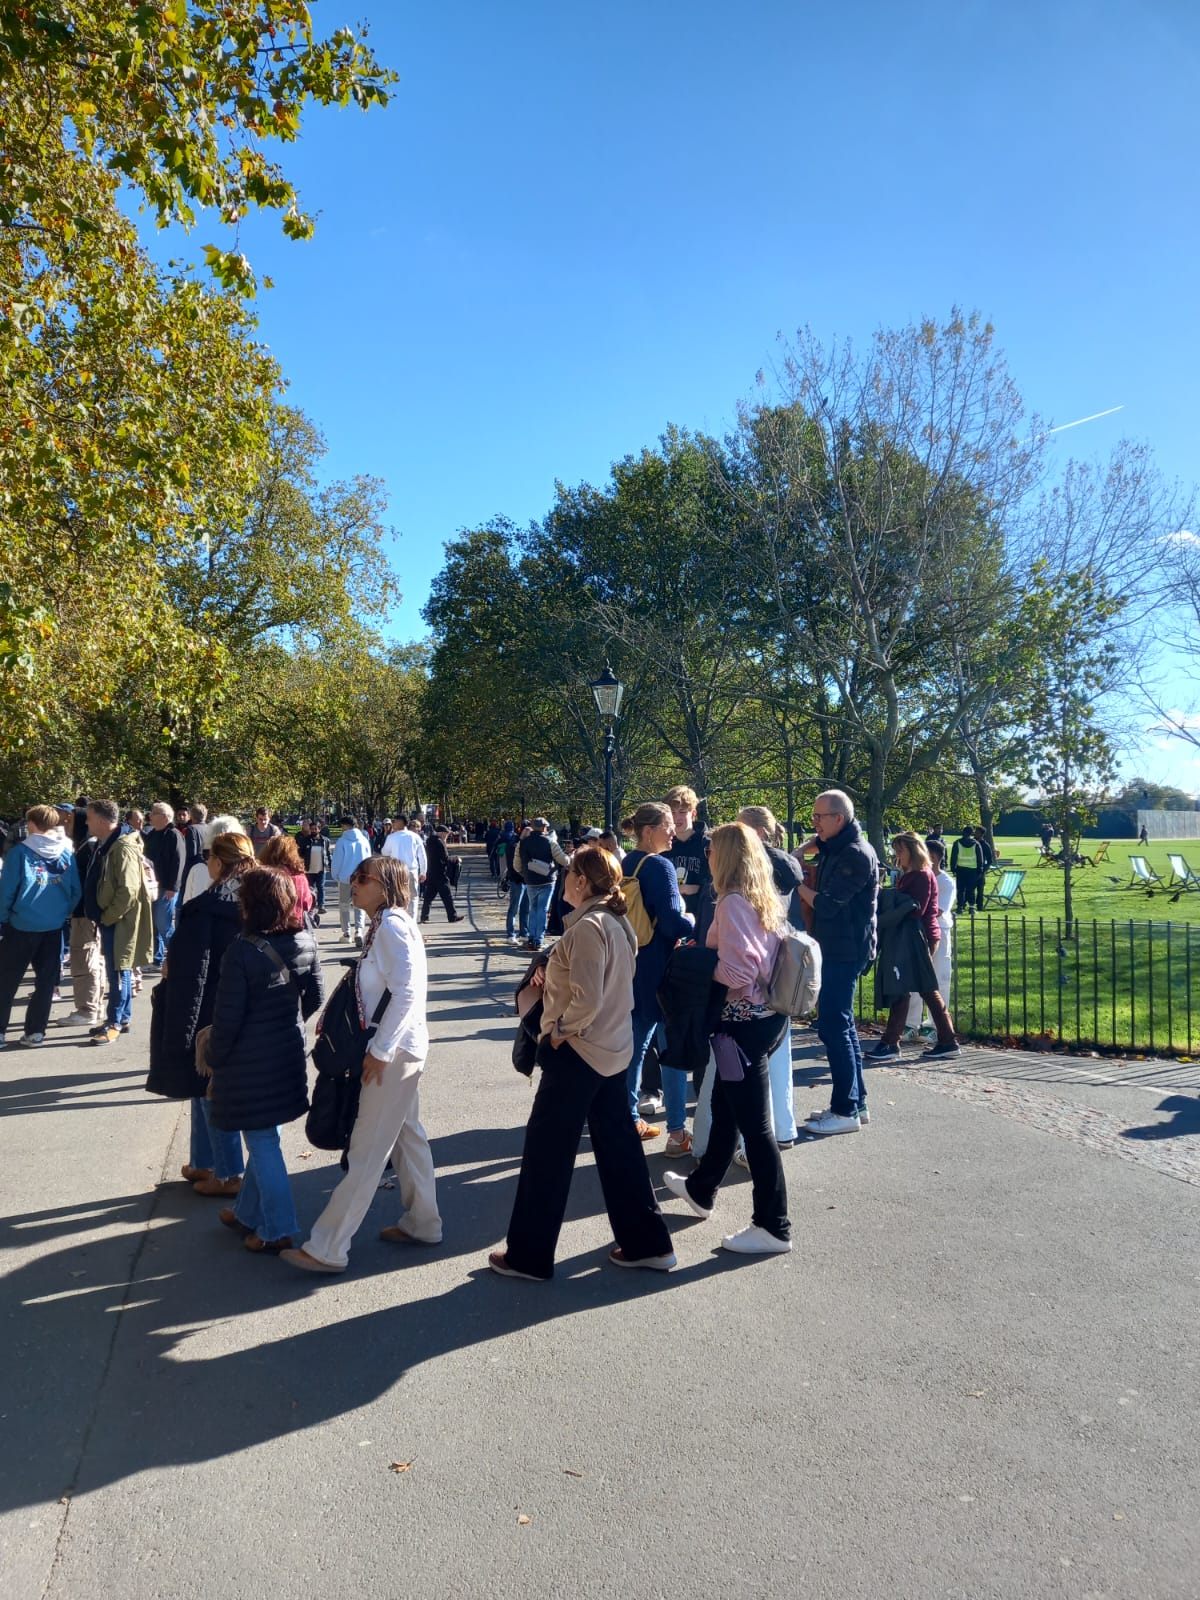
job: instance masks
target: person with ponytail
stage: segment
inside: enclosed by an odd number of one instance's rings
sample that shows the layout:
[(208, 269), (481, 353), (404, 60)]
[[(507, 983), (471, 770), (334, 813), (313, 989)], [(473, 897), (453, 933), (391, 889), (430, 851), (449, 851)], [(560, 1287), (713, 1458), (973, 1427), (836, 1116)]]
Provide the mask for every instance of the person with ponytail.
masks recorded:
[[(640, 1119), (638, 1108), (642, 1068), (649, 1042), (664, 1019), (657, 997), (671, 952), (679, 941), (694, 939), (694, 923), (683, 911), (677, 874), (666, 858), (675, 834), (671, 808), (664, 803), (645, 802), (620, 823), (621, 831), (635, 836), (635, 848), (626, 854), (622, 862), (624, 877), (637, 879), (644, 907), (654, 927), (653, 937), (637, 951), (633, 1001), (633, 1047), (627, 1070), (626, 1085), (631, 1118), (642, 1140), (656, 1139), (663, 1130)], [(686, 1127), (688, 1074), (663, 1062), (661, 1066), (668, 1135), (664, 1153), (671, 1156), (691, 1154), (692, 1142)]]
[(586, 1122), (615, 1242), (607, 1257), (614, 1265), (666, 1271), (675, 1265), (670, 1236), (655, 1197), (641, 1144), (628, 1113), (625, 1076), (634, 1040), (633, 1008), (636, 942), (621, 889), (622, 869), (615, 857), (596, 844), (577, 849), (568, 868), (565, 899), (574, 907), (545, 967), (542, 1026), (537, 1055), (542, 1074), (527, 1127), (518, 1187), (505, 1245), (487, 1257), (492, 1270), (504, 1276), (546, 1281), (553, 1276), (554, 1254), (565, 1215), (580, 1138)]
[(726, 986), (726, 1000), (713, 1044), (719, 1070), (713, 1087), (712, 1124), (705, 1154), (690, 1176), (668, 1171), (663, 1183), (698, 1216), (709, 1217), (741, 1134), (754, 1189), (751, 1226), (722, 1239), (725, 1249), (746, 1254), (778, 1254), (792, 1250), (786, 1188), (780, 1154), (771, 1123), (768, 1059), (787, 1030), (788, 1019), (767, 1007), (767, 991), (785, 922), (769, 861), (756, 834), (742, 822), (733, 822), (713, 830), (710, 859), (718, 906), (705, 943), (718, 952), (715, 981)]

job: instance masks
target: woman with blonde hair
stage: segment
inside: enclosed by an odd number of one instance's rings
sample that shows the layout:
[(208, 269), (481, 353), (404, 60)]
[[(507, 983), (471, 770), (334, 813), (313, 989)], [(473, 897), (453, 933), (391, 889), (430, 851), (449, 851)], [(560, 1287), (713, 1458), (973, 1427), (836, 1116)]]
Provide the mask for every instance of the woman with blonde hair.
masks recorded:
[(383, 1241), (412, 1246), (431, 1246), (442, 1242), (442, 1223), (437, 1204), (434, 1159), (419, 1114), (419, 1088), (430, 1046), (427, 1024), (427, 962), (424, 942), (411, 912), (412, 882), (406, 865), (396, 858), (376, 856), (360, 862), (349, 877), (355, 909), (367, 915), (367, 930), (353, 980), (360, 1019), (372, 1032), (363, 1065), (361, 1094), (347, 1154), (347, 1170), (301, 1248), (283, 1250), (282, 1260), (311, 1273), (340, 1273), (348, 1266), (350, 1244), (373, 1201), (389, 1157), (398, 1178), (403, 1215), (397, 1223), (380, 1230)]
[(247, 835), (240, 833), (220, 833), (212, 839), (205, 868), (209, 879), (208, 889), (182, 904), (160, 978), (151, 998), (150, 1060), (146, 1091), (172, 1099), (191, 1100), (190, 1154), (181, 1174), (201, 1196), (230, 1197), (240, 1192), (245, 1156), (239, 1131), (223, 1132), (210, 1125), (207, 1100), (208, 1081), (196, 1071), (196, 1033), (211, 1023), (223, 955), (240, 931), (239, 889), (242, 875), (254, 865), (253, 848)]
[(767, 858), (756, 834), (742, 822), (719, 826), (712, 834), (710, 860), (718, 905), (705, 943), (719, 953), (714, 980), (726, 986), (726, 999), (713, 1047), (719, 1065), (713, 1093), (712, 1124), (706, 1151), (691, 1176), (666, 1172), (664, 1184), (698, 1216), (709, 1217), (741, 1133), (753, 1186), (752, 1225), (722, 1239), (724, 1248), (744, 1254), (776, 1254), (791, 1251), (786, 1187), (779, 1150), (771, 1125), (768, 1059), (786, 1030), (788, 1020), (769, 1009), (765, 998), (785, 922)]
[[(783, 849), (783, 831), (771, 810), (765, 806), (747, 806), (740, 811), (736, 820), (749, 826), (759, 837), (770, 863), (774, 883), (785, 919), (792, 920), (789, 914), (795, 901), (795, 891), (803, 880), (803, 869), (793, 856)], [(768, 1064), (772, 1103), (772, 1117), (776, 1138), (782, 1149), (792, 1146), (797, 1138), (792, 1072), (791, 1029), (789, 1024), (779, 1045), (771, 1054)]]
[(655, 1199), (642, 1147), (627, 1110), (625, 1074), (634, 1035), (633, 1006), (636, 941), (621, 888), (622, 867), (606, 849), (591, 844), (577, 850), (567, 871), (565, 897), (574, 908), (545, 968), (542, 1024), (537, 1056), (543, 1072), (528, 1123), (518, 1188), (504, 1249), (489, 1254), (489, 1266), (498, 1274), (544, 1281), (553, 1276), (554, 1254), (566, 1210), (579, 1142), (586, 1122), (615, 1242), (608, 1258), (615, 1265), (665, 1271), (676, 1265), (669, 1233)]

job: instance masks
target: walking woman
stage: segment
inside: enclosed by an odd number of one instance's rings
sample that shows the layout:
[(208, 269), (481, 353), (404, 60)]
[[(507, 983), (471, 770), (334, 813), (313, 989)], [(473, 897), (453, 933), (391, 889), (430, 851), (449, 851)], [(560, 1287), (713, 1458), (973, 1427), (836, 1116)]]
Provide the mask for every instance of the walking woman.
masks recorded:
[(240, 1131), (223, 1132), (210, 1126), (207, 1097), (208, 1082), (196, 1071), (195, 1042), (198, 1031), (211, 1023), (224, 952), (238, 935), (241, 917), (239, 895), (241, 877), (254, 865), (253, 844), (244, 833), (222, 833), (213, 837), (206, 865), (210, 880), (209, 889), (181, 906), (159, 982), (151, 996), (150, 1063), (146, 1091), (166, 1097), (191, 1100), (190, 1156), (181, 1173), (199, 1195), (218, 1197), (235, 1197), (241, 1188), (244, 1160)]
[(792, 1250), (782, 1161), (771, 1123), (768, 1060), (787, 1028), (787, 1019), (766, 1006), (766, 993), (785, 923), (768, 859), (756, 834), (740, 821), (718, 827), (712, 834), (710, 860), (718, 906), (705, 943), (719, 953), (714, 980), (726, 986), (727, 996), (714, 1046), (719, 1065), (713, 1091), (712, 1124), (705, 1154), (690, 1177), (667, 1171), (663, 1183), (700, 1217), (710, 1216), (718, 1189), (732, 1161), (740, 1131), (753, 1184), (752, 1225), (723, 1239), (725, 1249), (746, 1254), (778, 1254)]
[(293, 1266), (315, 1273), (340, 1273), (348, 1264), (350, 1242), (370, 1207), (389, 1157), (398, 1176), (403, 1213), (397, 1224), (381, 1230), (382, 1239), (399, 1244), (436, 1245), (442, 1240), (442, 1224), (437, 1205), (434, 1163), (427, 1135), (419, 1119), (419, 1085), (430, 1045), (426, 1020), (427, 964), (424, 942), (410, 911), (412, 888), (407, 866), (393, 857), (373, 857), (357, 866), (350, 880), (355, 907), (368, 917), (368, 927), (355, 977), (359, 1015), (368, 1026), (385, 996), (389, 997), (372, 1035), (363, 1070), (360, 1101), (348, 1151), (348, 1168), (302, 1248), (285, 1250), (281, 1256)]
[(245, 872), (240, 881), (241, 935), (230, 943), (223, 958), (206, 1054), (212, 1074), (209, 1114), (212, 1128), (229, 1133), (241, 1131), (249, 1155), (235, 1207), (221, 1211), (221, 1222), (243, 1233), (247, 1250), (277, 1254), (293, 1244), (298, 1225), (279, 1138), (279, 1126), (302, 1116), (308, 1107), (304, 1019), (318, 1009), (324, 996), (316, 939), (301, 924), (293, 881), (288, 873), (259, 865)]
[(879, 1043), (864, 1055), (873, 1062), (900, 1060), (899, 1042), (912, 995), (918, 993), (927, 1006), (936, 1031), (936, 1041), (921, 1059), (958, 1056), (960, 1051), (946, 1003), (938, 988), (938, 982), (931, 955), (941, 939), (938, 886), (926, 845), (911, 831), (894, 835), (891, 846), (900, 875), (893, 887), (880, 889), (878, 910), (879, 944), (875, 978), (877, 1003), (890, 1006), (887, 1025)]
[[(637, 880), (643, 905), (653, 925), (652, 938), (637, 951), (633, 993), (633, 1043), (625, 1082), (631, 1118), (640, 1139), (657, 1139), (663, 1130), (640, 1119), (638, 1108), (641, 1073), (647, 1047), (663, 1017), (657, 996), (671, 951), (680, 940), (694, 938), (694, 922), (683, 912), (677, 874), (663, 855), (671, 848), (675, 828), (669, 806), (647, 801), (621, 822), (622, 833), (633, 834), (636, 844), (622, 862), (624, 877)], [(672, 1156), (690, 1154), (692, 1143), (686, 1128), (688, 1072), (662, 1063), (662, 1077), (668, 1137), (664, 1153)]]
[(676, 1264), (669, 1233), (656, 1202), (641, 1144), (628, 1113), (624, 1079), (633, 1041), (632, 1020), (636, 942), (621, 889), (621, 868), (614, 857), (596, 845), (578, 849), (569, 868), (565, 897), (575, 909), (565, 920), (565, 934), (552, 950), (545, 970), (542, 1025), (537, 1058), (543, 1070), (527, 1128), (518, 1189), (504, 1249), (489, 1254), (489, 1265), (500, 1275), (550, 1280), (583, 1126), (586, 1122), (615, 1242), (608, 1259), (616, 1265), (666, 1271)]

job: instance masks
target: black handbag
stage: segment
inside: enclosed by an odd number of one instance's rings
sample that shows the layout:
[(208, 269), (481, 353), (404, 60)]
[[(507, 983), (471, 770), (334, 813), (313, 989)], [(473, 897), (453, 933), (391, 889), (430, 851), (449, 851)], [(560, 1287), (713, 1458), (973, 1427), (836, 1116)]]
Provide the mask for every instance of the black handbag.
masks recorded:
[(392, 996), (386, 989), (367, 1028), (359, 1020), (355, 983), (355, 968), (344, 975), (327, 1003), (318, 1023), (318, 1035), (311, 1054), (317, 1074), (305, 1127), (307, 1140), (316, 1148), (342, 1151), (348, 1145), (357, 1115), (361, 1090), (363, 1065), (373, 1033)]
[(461, 858), (449, 855), (446, 866), (446, 875), (451, 888), (457, 889), (460, 880), (463, 862)]

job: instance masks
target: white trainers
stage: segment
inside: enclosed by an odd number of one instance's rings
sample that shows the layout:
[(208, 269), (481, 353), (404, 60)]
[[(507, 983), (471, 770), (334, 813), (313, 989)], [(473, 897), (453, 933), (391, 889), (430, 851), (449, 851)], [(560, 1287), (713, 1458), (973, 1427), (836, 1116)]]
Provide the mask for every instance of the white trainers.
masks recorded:
[(864, 1104), (859, 1107), (858, 1115), (861, 1126), (867, 1126), (870, 1122), (870, 1115), (868, 1107)]
[(793, 1247), (790, 1239), (785, 1240), (771, 1234), (762, 1227), (752, 1225), (734, 1234), (722, 1238), (722, 1247), (735, 1253), (754, 1254), (779, 1254), (791, 1252)]
[(663, 1174), (663, 1185), (673, 1194), (684, 1201), (694, 1215), (706, 1219), (712, 1215), (712, 1209), (703, 1207), (687, 1192), (685, 1175), (668, 1171)]
[(75, 1010), (65, 1020), (68, 1025), (77, 1025), (96, 1026), (100, 1020), (98, 1016), (89, 1014), (83, 1011)]
[(661, 1095), (649, 1094), (639, 1102), (639, 1114), (644, 1117), (648, 1117), (665, 1114), (665, 1101)]
[(739, 1144), (735, 1151), (733, 1158), (733, 1163), (744, 1170), (749, 1170), (749, 1165), (744, 1146)]
[(851, 1133), (860, 1130), (861, 1123), (858, 1115), (842, 1116), (829, 1109), (808, 1119), (805, 1124), (805, 1130), (811, 1134), (826, 1135)]
[(36, 1032), (23, 1035), (20, 1042), (23, 1046), (34, 1047), (42, 1045), (45, 1040), (45, 1036), (43, 1032)]

